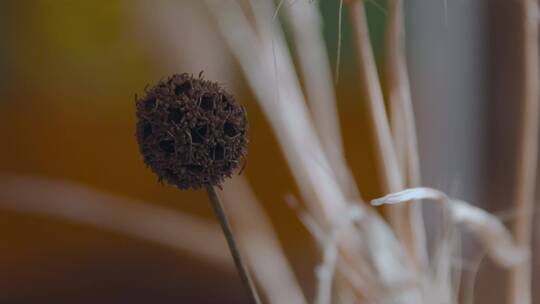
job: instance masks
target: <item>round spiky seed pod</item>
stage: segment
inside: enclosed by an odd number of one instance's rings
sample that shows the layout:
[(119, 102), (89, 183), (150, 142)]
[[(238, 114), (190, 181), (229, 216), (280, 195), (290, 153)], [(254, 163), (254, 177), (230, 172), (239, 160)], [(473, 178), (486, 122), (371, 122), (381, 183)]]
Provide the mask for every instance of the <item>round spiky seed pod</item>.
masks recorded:
[(220, 84), (185, 74), (176, 74), (146, 90), (144, 98), (136, 98), (137, 118), (136, 137), (146, 165), (162, 180), (181, 189), (198, 188), (210, 185), (219, 186), (225, 177), (229, 177), (244, 159), (247, 145), (247, 119), (245, 110)]

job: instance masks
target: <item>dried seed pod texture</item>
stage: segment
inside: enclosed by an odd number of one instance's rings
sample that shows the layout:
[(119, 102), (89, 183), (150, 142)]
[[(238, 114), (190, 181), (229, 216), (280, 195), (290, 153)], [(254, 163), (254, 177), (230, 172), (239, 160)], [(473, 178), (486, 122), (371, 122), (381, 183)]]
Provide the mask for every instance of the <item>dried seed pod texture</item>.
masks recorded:
[(146, 90), (144, 98), (136, 98), (136, 113), (137, 117), (136, 136), (145, 164), (163, 181), (183, 189), (191, 188), (196, 189), (208, 185), (219, 186), (225, 177), (229, 177), (242, 162), (246, 154), (247, 138), (247, 119), (245, 109), (237, 103), (233, 96), (217, 83), (187, 74), (176, 74)]

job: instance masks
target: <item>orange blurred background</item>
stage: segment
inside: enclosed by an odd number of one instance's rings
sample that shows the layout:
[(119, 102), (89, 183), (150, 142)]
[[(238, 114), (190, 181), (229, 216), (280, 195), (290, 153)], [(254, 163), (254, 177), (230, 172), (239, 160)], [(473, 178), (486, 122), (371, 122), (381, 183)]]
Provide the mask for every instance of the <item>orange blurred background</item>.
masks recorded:
[[(308, 294), (313, 289), (314, 271), (318, 256), (311, 238), (299, 221), (295, 210), (286, 204), (284, 198), (297, 190), (270, 127), (233, 62), (227, 73), (228, 80), (211, 78), (216, 68), (203, 63), (199, 67), (187, 66), (183, 53), (168, 45), (171, 33), (147, 28), (159, 12), (151, 12), (153, 2), (107, 1), (5, 1), (1, 4), (3, 45), (0, 55), (2, 69), (0, 89), (0, 174), (5, 178), (48, 179), (59, 182), (70, 181), (101, 191), (128, 198), (138, 199), (212, 219), (211, 208), (203, 191), (182, 191), (158, 184), (156, 177), (144, 165), (134, 138), (134, 95), (142, 93), (145, 86), (173, 73), (205, 71), (208, 78), (225, 83), (247, 108), (250, 122), (250, 142), (247, 166), (244, 172), (271, 219), (287, 253)], [(240, 282), (234, 273), (212, 268), (205, 261), (153, 243), (62, 220), (2, 209), (0, 213), (0, 269), (0, 303), (239, 303), (243, 298)], [(347, 152), (359, 185), (367, 199), (377, 194), (374, 168), (371, 164), (367, 120), (348, 76), (353, 72), (345, 64), (338, 96)], [(324, 5), (332, 24), (329, 31), (336, 30), (337, 6), (329, 3)], [(214, 32), (212, 20), (202, 12), (203, 21)], [(225, 60), (232, 61), (225, 45), (221, 45)], [(188, 0), (183, 3), (201, 12), (201, 7)], [(344, 50), (345, 60), (351, 60), (351, 50)], [(376, 23), (382, 16), (381, 12), (374, 14)], [(46, 206), (48, 198), (43, 196), (41, 203)], [(223, 255), (229, 256), (227, 249), (223, 248)], [(198, 31), (195, 26), (188, 31)]]
[[(272, 222), (296, 274), (309, 299), (313, 297), (315, 268), (320, 257), (311, 236), (302, 225), (295, 209), (286, 204), (286, 197), (299, 193), (270, 127), (238, 67), (218, 33), (212, 19), (198, 0), (125, 1), (55, 1), (0, 1), (0, 16), (0, 146), (0, 303), (242, 303), (245, 299), (236, 273), (215, 267), (203, 258), (151, 242), (87, 225), (6, 207), (18, 203), (1, 197), (11, 179), (22, 180), (20, 193), (33, 193), (32, 182), (45, 180), (69, 187), (74, 184), (129, 200), (143, 201), (214, 221), (211, 209), (204, 191), (181, 191), (158, 183), (156, 177), (144, 166), (135, 141), (134, 95), (143, 93), (145, 86), (173, 73), (205, 73), (206, 78), (223, 83), (247, 109), (250, 123), (250, 142), (245, 175)], [(504, 186), (513, 167), (506, 162), (512, 157), (512, 126), (499, 117), (508, 118), (508, 107), (503, 99), (515, 93), (514, 61), (503, 59), (509, 50), (500, 47), (514, 34), (506, 28), (501, 31), (500, 12), (511, 14), (507, 4), (486, 8), (484, 1), (451, 3), (445, 9), (444, 2), (415, 0), (408, 5), (410, 34), (409, 45), (411, 79), (418, 121), (422, 167), (426, 185), (452, 189), (455, 181), (462, 186), (449, 194), (473, 201), (489, 209), (502, 209), (510, 190)], [(355, 74), (354, 50), (348, 18), (344, 10), (341, 73), (336, 90), (347, 159), (363, 197), (367, 201), (380, 195), (369, 123)], [(366, 3), (376, 57), (380, 64), (384, 43), (385, 1), (373, 0)], [(320, 0), (330, 63), (335, 63), (338, 25), (338, 1)], [(45, 207), (54, 198), (43, 195), (40, 204)], [(489, 280), (479, 286), (496, 286)], [(223, 245), (222, 256), (230, 256)], [(484, 177), (492, 177), (493, 184), (486, 182)], [(179, 238), (191, 231), (179, 231)]]

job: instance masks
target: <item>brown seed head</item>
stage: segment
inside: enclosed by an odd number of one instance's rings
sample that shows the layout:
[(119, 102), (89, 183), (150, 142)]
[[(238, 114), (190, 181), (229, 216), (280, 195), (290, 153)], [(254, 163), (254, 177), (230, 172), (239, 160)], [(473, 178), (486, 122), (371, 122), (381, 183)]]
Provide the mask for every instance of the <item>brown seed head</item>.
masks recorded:
[(230, 176), (243, 160), (246, 154), (247, 138), (247, 119), (245, 109), (237, 103), (233, 96), (225, 91), (219, 84), (186, 74), (176, 74), (146, 90), (144, 98), (136, 98), (137, 117), (136, 136), (145, 164), (162, 180), (181, 189), (198, 188), (208, 185), (220, 185), (224, 178)]

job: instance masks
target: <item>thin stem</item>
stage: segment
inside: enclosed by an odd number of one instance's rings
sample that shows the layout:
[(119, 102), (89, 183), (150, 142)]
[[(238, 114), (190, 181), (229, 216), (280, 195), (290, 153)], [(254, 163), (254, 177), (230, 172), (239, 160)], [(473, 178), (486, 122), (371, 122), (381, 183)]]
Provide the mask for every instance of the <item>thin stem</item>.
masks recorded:
[(299, 61), (299, 68), (304, 79), (306, 98), (311, 110), (317, 133), (331, 166), (331, 170), (337, 174), (337, 179), (347, 194), (356, 194), (357, 191), (344, 157), (342, 136), (334, 87), (332, 81), (331, 69), (322, 32), (322, 25), (321, 14), (316, 3), (304, 2), (299, 1), (293, 5), (284, 6), (287, 18), (291, 26), (291, 31), (296, 46), (295, 50)]
[[(524, 78), (522, 116), (520, 120), (521, 126), (518, 156), (515, 203), (517, 215), (513, 230), (517, 245), (531, 249), (532, 226), (536, 178), (539, 126), (539, 106), (540, 90), (539, 81), (540, 77), (538, 36), (539, 32), (538, 23), (538, 4), (536, 0), (522, 0), (523, 24), (523, 68)], [(531, 304), (531, 263), (530, 259), (512, 269), (509, 288), (509, 303), (520, 304)]]
[[(386, 193), (402, 190), (404, 185), (394, 145), (391, 134), (380, 82), (374, 58), (370, 40), (364, 5), (364, 1), (359, 0), (349, 2), (354, 34), (355, 36), (358, 70), (361, 81), (366, 94), (367, 107), (370, 114), (371, 122), (375, 140), (375, 146), (378, 157), (378, 166), (381, 170), (383, 175), (381, 180), (383, 191)], [(409, 261), (414, 265), (413, 260), (415, 253), (415, 249), (413, 245), (415, 242), (415, 231), (413, 231), (410, 214), (404, 206), (393, 206), (387, 210), (389, 221), (396, 235), (408, 252)]]
[[(421, 185), (420, 166), (414, 114), (405, 54), (404, 5), (403, 0), (390, 0), (388, 4), (388, 20), (385, 50), (386, 85), (390, 104), (393, 138), (401, 171), (403, 175), (406, 187), (417, 187)], [(411, 218), (413, 242), (411, 246), (414, 251), (413, 260), (416, 264), (417, 270), (423, 271), (427, 266), (427, 254), (424, 223), (423, 222), (421, 206), (416, 202), (412, 202), (406, 206)]]
[(279, 304), (304, 304), (308, 303), (280, 242), (271, 222), (262, 205), (251, 188), (247, 179), (243, 176), (237, 176), (227, 181), (227, 186), (221, 193), (221, 198), (227, 207), (228, 214), (235, 223), (239, 244), (250, 267), (251, 273), (259, 285), (259, 293), (266, 295), (266, 303)]
[(250, 296), (251, 303), (260, 304), (261, 301), (257, 292), (246, 265), (241, 257), (237, 244), (233, 235), (231, 227), (219, 198), (213, 186), (210, 185), (206, 187), (208, 195), (217, 218), (220, 223), (232, 256), (236, 267), (239, 273), (241, 279)]

